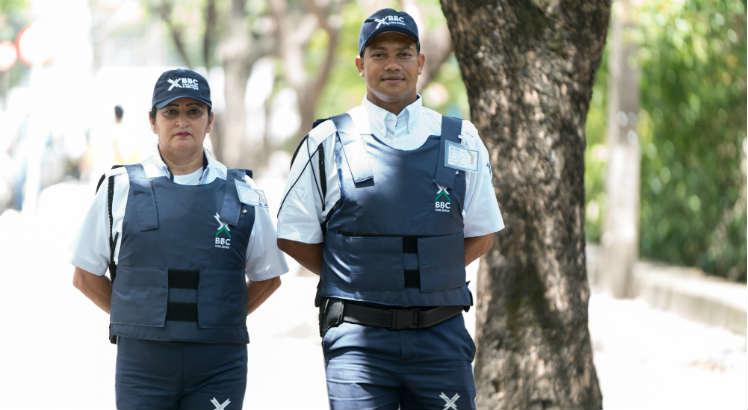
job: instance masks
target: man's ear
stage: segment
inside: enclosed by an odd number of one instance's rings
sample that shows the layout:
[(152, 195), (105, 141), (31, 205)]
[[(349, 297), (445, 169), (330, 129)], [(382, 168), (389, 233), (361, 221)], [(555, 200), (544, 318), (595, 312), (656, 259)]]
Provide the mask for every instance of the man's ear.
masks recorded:
[(360, 76), (363, 76), (363, 72), (364, 66), (363, 59), (361, 56), (357, 56), (355, 60), (355, 64), (359, 73)]
[(148, 115), (148, 119), (152, 129), (153, 133), (158, 134), (155, 118), (156, 117), (152, 117), (149, 112)]
[(425, 66), (426, 57), (425, 54), (421, 53), (419, 53), (417, 59), (418, 57), (418, 73), (419, 75), (422, 74), (423, 69)]

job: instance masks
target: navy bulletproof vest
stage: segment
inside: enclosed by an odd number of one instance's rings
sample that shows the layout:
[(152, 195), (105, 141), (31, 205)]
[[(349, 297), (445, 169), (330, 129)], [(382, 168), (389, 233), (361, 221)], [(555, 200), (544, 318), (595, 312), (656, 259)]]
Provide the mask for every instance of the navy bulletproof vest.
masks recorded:
[(461, 119), (442, 116), (441, 136), (430, 136), (422, 146), (414, 150), (403, 151), (390, 147), (373, 135), (359, 133), (353, 126), (349, 115), (345, 114), (333, 118), (337, 131), (334, 151), (340, 185), (341, 198), (331, 210), (326, 221), (322, 271), (318, 293), (323, 296), (394, 306), (470, 306), (472, 298), (465, 282), (463, 221), (462, 214), (465, 192), (465, 171), (447, 167), (444, 158), (447, 141), (460, 144)]
[(182, 185), (174, 183), (167, 177), (146, 178), (141, 164), (126, 166), (130, 184), (123, 224), (116, 278), (113, 283), (109, 335), (151, 340), (216, 343), (248, 343), (248, 335), (246, 327), (247, 289), (244, 271), (247, 245), (254, 221), (254, 207), (240, 202), (234, 180), (243, 181), (244, 170), (229, 169), (226, 180), (218, 178), (205, 185)]

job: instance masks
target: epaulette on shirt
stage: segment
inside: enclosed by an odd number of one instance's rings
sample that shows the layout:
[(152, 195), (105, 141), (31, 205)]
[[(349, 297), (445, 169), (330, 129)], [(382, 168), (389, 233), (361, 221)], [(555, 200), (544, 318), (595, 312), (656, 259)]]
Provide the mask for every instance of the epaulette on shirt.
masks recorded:
[(265, 195), (263, 191), (254, 187), (248, 183), (237, 179), (234, 180), (234, 181), (239, 199), (244, 204), (252, 206), (268, 207), (267, 200)]
[(311, 130), (308, 135), (309, 142), (315, 147), (319, 146), (324, 140), (331, 136), (336, 132), (336, 128), (334, 123), (331, 119), (327, 119)]
[(97, 193), (99, 189), (104, 180), (108, 177), (114, 177), (126, 173), (126, 168), (122, 165), (113, 165), (111, 169), (101, 175), (97, 183), (96, 188)]

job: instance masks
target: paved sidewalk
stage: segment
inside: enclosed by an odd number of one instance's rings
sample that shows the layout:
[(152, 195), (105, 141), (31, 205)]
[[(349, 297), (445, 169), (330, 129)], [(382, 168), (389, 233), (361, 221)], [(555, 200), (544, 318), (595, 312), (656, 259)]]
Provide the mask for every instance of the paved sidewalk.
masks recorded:
[[(69, 264), (70, 247), (91, 192), (76, 185), (64, 185), (47, 192), (39, 199), (42, 206), (39, 217), (29, 219), (10, 211), (0, 216), (0, 257), (5, 267), (0, 286), (0, 320), (3, 324), (3, 338), (0, 344), (0, 409), (114, 409), (114, 346), (107, 342), (108, 317), (72, 287), (72, 268)], [(597, 369), (607, 410), (688, 409), (746, 410), (746, 338), (719, 328), (709, 327), (651, 307), (639, 300), (621, 301), (594, 292), (590, 304), (590, 325)], [(316, 326), (316, 313), (312, 305), (316, 277), (287, 274), (278, 292), (250, 318), (249, 377), (245, 408), (258, 410), (289, 409), (308, 410), (327, 409), (321, 351)], [(472, 309), (466, 322), (474, 323)]]

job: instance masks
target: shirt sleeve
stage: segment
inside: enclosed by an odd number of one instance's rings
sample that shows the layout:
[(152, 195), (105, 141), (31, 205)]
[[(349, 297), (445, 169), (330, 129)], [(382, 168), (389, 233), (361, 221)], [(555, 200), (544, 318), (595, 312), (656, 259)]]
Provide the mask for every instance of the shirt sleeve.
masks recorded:
[[(252, 231), (249, 238), (247, 247), (245, 272), (247, 277), (250, 281), (260, 281), (270, 279), (281, 275), (287, 272), (288, 268), (284, 256), (277, 247), (276, 240), (276, 233), (274, 221), (268, 207), (263, 205), (255, 206), (255, 216)], [(252, 183), (249, 184), (255, 188), (256, 184)]]
[(101, 276), (107, 272), (110, 255), (109, 244), (109, 225), (107, 209), (108, 194), (107, 194), (109, 178), (105, 178), (91, 203), (85, 216), (74, 245), (74, 250), (71, 263), (75, 266), (94, 274)]
[(488, 152), (477, 131), (473, 124), (464, 120), (462, 133), (469, 148), (478, 150), (479, 166), (477, 172), (469, 172), (467, 178), (466, 197), (464, 215), (464, 237), (473, 237), (485, 235), (500, 231), (504, 228), (504, 224), (492, 183), (492, 169)]
[[(292, 164), (285, 192), (278, 214), (278, 237), (284, 239), (310, 244), (323, 243), (323, 236), (321, 226), (323, 212), (322, 205), (322, 194), (319, 181), (318, 157), (319, 153), (318, 146), (329, 140), (329, 136), (334, 134), (335, 130), (332, 121), (325, 121), (310, 132), (301, 145)], [(335, 175), (327, 171), (331, 165), (329, 159), (326, 164), (326, 179), (330, 182), (331, 177), (335, 179)], [(327, 183), (327, 200), (330, 198), (334, 185)], [(323, 145), (325, 152), (331, 150), (332, 144)], [(326, 155), (326, 160), (333, 157)]]

